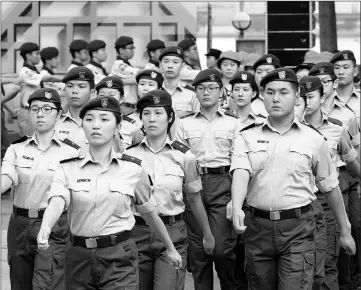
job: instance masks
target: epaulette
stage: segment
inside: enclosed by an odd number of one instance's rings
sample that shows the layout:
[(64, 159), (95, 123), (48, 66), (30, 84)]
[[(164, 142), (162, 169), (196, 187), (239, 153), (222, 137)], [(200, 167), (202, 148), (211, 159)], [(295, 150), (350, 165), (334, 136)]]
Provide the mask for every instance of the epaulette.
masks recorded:
[(233, 117), (237, 119), (238, 119), (240, 118), (236, 115), (228, 111), (225, 111), (224, 113), (229, 116)]
[(353, 109), (352, 108), (348, 106), (349, 105), (345, 103), (344, 106), (350, 110), (354, 113), (355, 113)]
[(29, 139), (30, 137), (25, 135), (25, 136), (22, 137), (18, 139), (13, 142), (12, 143), (12, 144), (16, 144), (21, 143)]
[(127, 116), (123, 115), (122, 118), (122, 119), (131, 123), (132, 124), (134, 124), (136, 121), (133, 119)]
[(126, 148), (126, 150), (139, 146), (138, 145), (142, 142), (138, 142), (138, 143), (132, 145)]
[(80, 158), (78, 157), (73, 157), (75, 158), (71, 158), (65, 159), (60, 161), (60, 164), (66, 163), (71, 161), (80, 160)]
[(343, 126), (343, 123), (339, 120), (334, 118), (328, 117), (327, 120), (332, 123), (340, 126)]
[(256, 114), (257, 117), (260, 117), (266, 119), (267, 117), (260, 113)]
[(183, 119), (190, 116), (195, 115), (195, 112), (191, 112), (191, 113), (184, 115), (186, 116), (181, 117), (181, 119)]
[(184, 153), (186, 153), (189, 149), (189, 147), (182, 143), (176, 140), (170, 145), (176, 149)]
[(76, 149), (77, 150), (81, 148), (81, 147), (67, 138), (66, 138), (62, 140), (61, 141), (69, 146), (70, 146)]
[(120, 159), (121, 160), (135, 163), (139, 165), (141, 165), (142, 161), (139, 159), (129, 155), (125, 154), (124, 153)]
[(149, 181), (150, 181), (150, 185), (153, 186), (153, 183), (150, 175), (148, 175)]
[(316, 128), (312, 125), (308, 123), (303, 122), (301, 123), (311, 128), (317, 132), (319, 134), (326, 140), (324, 141), (327, 141), (326, 137), (320, 132), (318, 132), (320, 131), (316, 129), (318, 128)]
[(188, 85), (185, 85), (184, 88), (185, 88), (194, 92), (195, 92), (195, 89), (192, 87)]
[(251, 123), (253, 124), (250, 124), (240, 130), (240, 132), (250, 129), (254, 127), (256, 127), (256, 123)]

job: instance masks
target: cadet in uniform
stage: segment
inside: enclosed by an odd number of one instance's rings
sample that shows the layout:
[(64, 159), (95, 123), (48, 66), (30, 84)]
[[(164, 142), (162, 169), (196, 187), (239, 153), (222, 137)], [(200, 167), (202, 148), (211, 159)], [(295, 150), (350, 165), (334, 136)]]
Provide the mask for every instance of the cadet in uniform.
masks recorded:
[[(331, 161), (328, 145), (320, 133), (304, 124), (294, 117), (294, 107), (296, 102), (298, 87), (297, 77), (291, 69), (279, 68), (267, 74), (262, 80), (260, 84), (263, 89), (265, 106), (269, 115), (264, 122), (245, 127), (236, 140), (231, 162), (232, 185), (233, 224), (238, 233), (244, 233), (246, 256), (246, 267), (250, 289), (259, 289), (298, 290), (311, 288), (314, 270), (315, 256), (315, 243), (313, 235), (315, 228), (315, 222), (313, 209), (316, 198), (314, 194), (314, 184), (322, 192), (326, 194), (326, 199), (340, 226), (341, 244), (349, 254), (355, 254), (355, 245), (350, 233), (346, 215), (338, 185), (337, 172)], [(245, 197), (248, 205), (246, 220), (242, 208)]]
[(207, 68), (209, 69), (213, 68), (217, 69), (217, 62), (222, 52), (221, 51), (217, 49), (211, 48), (207, 54), (204, 55), (207, 57)]
[(8, 248), (8, 261), (10, 268), (10, 276), (11, 288), (18, 290), (49, 289), (61, 290), (65, 289), (64, 276), (64, 260), (66, 251), (69, 245), (69, 227), (65, 210), (60, 212), (60, 218), (51, 231), (49, 242), (49, 248), (45, 251), (37, 252), (36, 237), (39, 230), (44, 212), (47, 205), (48, 192), (56, 170), (61, 160), (78, 156), (78, 146), (66, 139), (60, 139), (55, 132), (55, 121), (60, 117), (61, 105), (59, 94), (51, 88), (43, 88), (35, 91), (29, 96), (30, 121), (35, 129), (33, 137), (24, 136), (9, 147), (3, 160), (1, 180), (3, 194), (11, 187), (14, 201), (13, 212), (10, 217), (7, 240)]
[(38, 249), (47, 249), (50, 230), (57, 221), (63, 211), (67, 209), (71, 235), (71, 245), (66, 255), (65, 264), (65, 278), (67, 290), (77, 289), (138, 289), (139, 280), (138, 273), (138, 251), (130, 233), (135, 223), (131, 208), (131, 202), (135, 204), (145, 220), (160, 237), (166, 246), (168, 256), (175, 267), (182, 267), (181, 257), (173, 245), (163, 223), (157, 214), (157, 204), (151, 194), (152, 190), (149, 177), (141, 167), (141, 160), (132, 156), (116, 153), (112, 148), (112, 140), (120, 119), (120, 110), (119, 103), (112, 97), (100, 97), (90, 101), (81, 109), (80, 116), (83, 120), (83, 126), (86, 136), (89, 141), (89, 146), (79, 158), (74, 158), (63, 161), (56, 171), (49, 195), (49, 204), (45, 212), (38, 236)]
[(193, 83), (196, 88), (197, 97), (201, 106), (199, 110), (180, 120), (176, 133), (176, 140), (186, 144), (199, 161), (201, 168), (202, 190), (201, 194), (215, 242), (215, 246), (212, 256), (207, 256), (202, 247), (202, 232), (198, 224), (194, 222), (194, 214), (186, 202), (185, 220), (187, 225), (190, 261), (196, 290), (208, 290), (213, 289), (213, 261), (217, 272), (222, 290), (235, 290), (237, 285), (235, 274), (236, 259), (234, 251), (236, 243), (236, 234), (232, 227), (232, 223), (226, 217), (227, 204), (231, 201), (231, 180), (229, 174), (230, 158), (234, 141), (240, 130), (239, 121), (236, 116), (231, 113), (223, 111), (219, 102), (222, 86), (221, 73), (215, 69), (206, 69), (199, 73)]
[(164, 42), (158, 39), (154, 39), (156, 40), (151, 40), (147, 45), (147, 53), (149, 58), (149, 62), (146, 64), (144, 69), (150, 69), (159, 70), (159, 57), (165, 48), (165, 46)]
[(71, 70), (73, 68), (78, 66), (82, 66), (86, 65), (89, 60), (88, 44), (89, 43), (84, 40), (80, 39), (76, 39), (71, 42), (69, 46), (69, 50), (71, 55), (72, 55), (72, 61), (67, 71)]
[(163, 90), (154, 90), (145, 94), (137, 103), (137, 107), (144, 125), (146, 136), (140, 143), (128, 148), (126, 153), (142, 159), (142, 166), (152, 179), (154, 188), (152, 195), (156, 200), (158, 208), (158, 214), (165, 224), (174, 245), (182, 257), (182, 268), (176, 269), (170, 266), (166, 256), (166, 246), (160, 242), (159, 237), (153, 232), (142, 218), (135, 212), (136, 226), (131, 230), (139, 252), (139, 268), (140, 290), (179, 290), (184, 289), (185, 281), (187, 253), (187, 235), (186, 226), (183, 220), (183, 215), (185, 208), (183, 200), (183, 192), (187, 195), (188, 201), (196, 215), (196, 219), (202, 229), (204, 236), (203, 246), (206, 253), (211, 254), (214, 247), (214, 240), (208, 222), (207, 216), (201, 199), (200, 192), (202, 186), (196, 159), (187, 146), (177, 141), (172, 142), (167, 134), (175, 118), (170, 94)]
[(231, 112), (235, 110), (235, 105), (231, 99), (232, 93), (232, 86), (229, 82), (235, 75), (239, 69), (240, 63), (237, 52), (232, 51), (224, 51), (221, 55), (217, 63), (217, 68), (221, 71), (222, 75), (222, 80), (223, 84), (222, 93), (220, 100), (220, 105), (223, 110), (230, 110)]
[(296, 102), (294, 110), (295, 110), (295, 115), (298, 119), (299, 120), (303, 120), (303, 118), (306, 106), (306, 94), (305, 90), (301, 85), (299, 88), (299, 97)]
[[(300, 86), (304, 87), (307, 98), (307, 108), (305, 111), (304, 120), (316, 128), (326, 138), (331, 154), (331, 158), (337, 169), (346, 165), (348, 169), (360, 177), (360, 166), (357, 160), (357, 152), (352, 146), (349, 135), (346, 129), (342, 126), (342, 122), (336, 119), (328, 118), (321, 110), (321, 104), (325, 99), (323, 87), (320, 79), (315, 76), (304, 76), (299, 81)], [(326, 224), (324, 234), (318, 241), (316, 238), (316, 257), (314, 283), (313, 289), (339, 289), (337, 264), (339, 253), (339, 236), (337, 233), (337, 223), (335, 218), (327, 205), (324, 195), (318, 192), (316, 192), (317, 202), (323, 207), (325, 220), (324, 221)], [(319, 230), (316, 220), (316, 230)]]
[(249, 53), (246, 57), (244, 61), (244, 70), (253, 74), (255, 74), (255, 72), (253, 68), (253, 66), (257, 60), (261, 58), (261, 57), (262, 56), (257, 53)]
[(107, 54), (105, 49), (106, 45), (105, 41), (99, 40), (94, 40), (88, 43), (88, 49), (90, 57), (90, 62), (85, 66), (88, 68), (93, 72), (94, 76), (94, 81), (95, 85), (99, 83), (104, 77), (108, 76), (108, 74), (104, 67), (100, 64), (108, 59), (107, 58)]
[(180, 73), (180, 77), (181, 81), (184, 86), (191, 84), (194, 79), (199, 72), (200, 72), (200, 68), (198, 65), (199, 61), (199, 57), (198, 53), (197, 46), (195, 39), (191, 38), (186, 38), (178, 43), (178, 47), (183, 50), (184, 61), (184, 65), (183, 65)]
[[(260, 88), (260, 82), (263, 77), (267, 74), (275, 69), (280, 67), (280, 63), (278, 58), (275, 56), (271, 54), (265, 54), (256, 61), (253, 66), (254, 73), (256, 82), (259, 87)], [(253, 111), (256, 113), (260, 113), (263, 115), (267, 116), (267, 112), (265, 109), (264, 102), (261, 89), (260, 89), (260, 93), (257, 98), (253, 101), (251, 106)]]

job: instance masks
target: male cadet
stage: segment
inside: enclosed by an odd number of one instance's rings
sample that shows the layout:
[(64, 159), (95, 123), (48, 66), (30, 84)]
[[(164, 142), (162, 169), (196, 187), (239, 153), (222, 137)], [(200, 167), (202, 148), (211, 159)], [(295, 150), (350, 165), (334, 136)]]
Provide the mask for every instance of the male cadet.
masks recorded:
[(221, 73), (215, 69), (206, 69), (199, 73), (193, 82), (200, 105), (200, 109), (180, 120), (176, 132), (176, 140), (186, 144), (199, 162), (203, 189), (201, 193), (204, 206), (206, 210), (211, 230), (215, 239), (215, 247), (212, 255), (208, 256), (204, 251), (202, 245), (202, 232), (189, 206), (186, 201), (185, 220), (187, 224), (190, 260), (195, 290), (213, 290), (213, 261), (217, 272), (222, 290), (233, 290), (237, 289), (235, 274), (236, 260), (234, 250), (236, 243), (236, 234), (232, 227), (232, 223), (226, 217), (227, 204), (231, 201), (231, 180), (228, 174), (233, 143), (240, 131), (239, 122), (236, 116), (231, 113), (223, 111), (220, 106), (219, 99), (221, 95), (221, 89), (223, 85)]
[(261, 57), (262, 56), (257, 53), (249, 53), (246, 57), (244, 61), (244, 70), (253, 74), (255, 74), (255, 70), (254, 72), (253, 66), (257, 60), (261, 58)]
[(144, 69), (152, 69), (159, 70), (159, 57), (165, 48), (165, 43), (162, 41), (158, 39), (154, 39), (156, 40), (151, 40), (147, 45), (147, 53), (149, 58), (149, 62), (146, 64)]
[[(338, 85), (335, 91), (335, 98), (355, 112), (359, 129), (360, 129), (360, 91), (356, 89), (353, 83), (353, 78), (357, 75), (358, 70), (355, 57), (352, 51), (348, 50), (344, 50), (335, 54), (330, 61), (334, 66), (334, 71), (338, 81)], [(361, 274), (360, 276), (361, 268), (361, 198), (359, 186), (360, 184), (360, 178), (352, 175), (349, 184), (349, 216), (352, 227), (353, 236), (355, 237), (357, 249), (356, 263), (354, 266), (359, 268), (357, 272), (358, 278), (358, 282), (361, 286)], [(360, 135), (354, 137), (356, 138), (359, 145), (355, 148), (359, 154)]]
[(88, 42), (85, 41), (81, 39), (76, 39), (71, 42), (69, 46), (69, 50), (71, 55), (72, 55), (72, 61), (67, 71), (68, 71), (73, 68), (79, 66), (85, 66), (88, 61), (89, 61)]
[[(267, 74), (275, 69), (280, 67), (280, 63), (278, 58), (275, 56), (271, 54), (266, 54), (261, 57), (254, 63), (253, 68), (257, 85), (260, 87), (260, 83), (262, 78)], [(260, 94), (253, 101), (251, 107), (252, 105), (252, 110), (257, 114), (261, 114), (265, 116), (267, 116), (267, 112), (265, 109), (262, 93), (262, 90), (260, 90)]]
[(210, 69), (212, 68), (217, 69), (217, 62), (222, 52), (220, 50), (211, 48), (207, 54), (204, 55), (207, 57), (207, 68)]
[[(321, 106), (325, 99), (323, 86), (321, 80), (315, 76), (304, 76), (299, 81), (300, 86), (304, 87), (306, 94), (306, 108), (304, 116), (304, 121), (313, 126), (326, 138), (331, 154), (331, 159), (338, 169), (342, 166), (346, 165), (349, 170), (360, 177), (360, 166), (357, 160), (357, 152), (352, 146), (348, 132), (342, 125), (341, 121), (326, 116), (321, 110)], [(316, 192), (318, 206), (322, 206), (324, 213), (324, 218), (319, 219), (316, 223), (315, 237), (316, 241), (316, 254), (315, 273), (313, 283), (313, 289), (338, 289), (338, 273), (337, 264), (339, 253), (339, 238), (336, 233), (337, 229), (337, 223), (335, 218), (327, 205), (324, 195), (319, 192)]]
[(192, 82), (197, 75), (200, 71), (200, 67), (198, 65), (199, 58), (196, 41), (192, 38), (186, 38), (178, 43), (178, 47), (182, 49), (183, 50), (184, 60), (184, 64), (181, 71), (180, 75), (180, 79), (181, 79), (183, 83), (187, 83), (190, 81)]
[(88, 68), (93, 72), (94, 76), (94, 82), (95, 84), (99, 83), (102, 79), (108, 75), (107, 71), (105, 69), (101, 64), (101, 63), (106, 61), (107, 59), (107, 54), (105, 49), (106, 45), (105, 41), (99, 40), (94, 40), (88, 43), (88, 49), (90, 57), (90, 62), (85, 66)]
[[(315, 200), (314, 185), (326, 195), (327, 202), (335, 216), (340, 230), (340, 242), (350, 255), (355, 253), (355, 244), (351, 234), (338, 184), (337, 171), (331, 160), (331, 155), (324, 137), (314, 129), (300, 122), (294, 115), (294, 108), (298, 93), (298, 78), (292, 70), (284, 68), (278, 68), (266, 75), (261, 81), (265, 106), (269, 116), (264, 122), (244, 128), (236, 140), (231, 162), (232, 187), (233, 223), (237, 233), (244, 233), (246, 262), (246, 267), (250, 289), (289, 290), (311, 289), (315, 262), (315, 243), (314, 238), (315, 222), (313, 209)], [(248, 205), (246, 220), (242, 207), (245, 197)]]
[(28, 42), (21, 45), (20, 50), (20, 55), (23, 57), (24, 61), (23, 67), (21, 69), (19, 74), (20, 94), (20, 107), (18, 117), (18, 122), (21, 136), (27, 135), (31, 135), (35, 132), (31, 127), (29, 120), (29, 109), (28, 98), (34, 91), (42, 86), (42, 82), (60, 82), (62, 77), (51, 75), (46, 74), (43, 72), (39, 73), (35, 65), (39, 64), (40, 60), (40, 50), (38, 45), (32, 42)]
[[(354, 147), (359, 146), (360, 142), (359, 131), (355, 114), (340, 101), (336, 96), (334, 90), (338, 85), (338, 80), (334, 72), (334, 68), (332, 64), (327, 62), (322, 62), (317, 64), (310, 70), (309, 75), (319, 77), (324, 88), (325, 100), (322, 105), (322, 111), (329, 117), (340, 120), (345, 128), (349, 133), (351, 137), (351, 142)], [(351, 287), (350, 258), (343, 249), (340, 249), (338, 264), (339, 275), (338, 276), (339, 285), (341, 289)], [(339, 184), (343, 197), (346, 209), (349, 215), (351, 224), (355, 221), (350, 218), (350, 208), (353, 207), (349, 198), (349, 183), (350, 177), (344, 165), (339, 168)]]

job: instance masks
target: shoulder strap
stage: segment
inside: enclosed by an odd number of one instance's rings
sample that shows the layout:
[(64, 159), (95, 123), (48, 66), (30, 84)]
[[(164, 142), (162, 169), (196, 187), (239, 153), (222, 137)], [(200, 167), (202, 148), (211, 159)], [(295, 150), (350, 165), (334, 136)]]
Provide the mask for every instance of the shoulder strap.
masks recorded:
[(143, 162), (139, 159), (129, 155), (125, 154), (124, 153), (120, 159), (121, 160), (135, 163), (139, 165), (141, 165), (141, 162)]
[(339, 120), (334, 118), (328, 117), (327, 120), (332, 123), (340, 126), (343, 126), (343, 123)]
[(176, 140), (172, 143), (172, 147), (173, 147), (178, 150), (184, 153), (186, 153), (189, 149), (189, 147), (182, 143)]
[(238, 116), (228, 111), (223, 112), (227, 115), (235, 118), (238, 119)]
[(76, 158), (71, 158), (65, 159), (60, 161), (60, 165), (61, 164), (73, 161), (77, 160), (81, 160), (80, 159), (79, 157), (74, 157)]
[(256, 123), (251, 123), (253, 124), (250, 124), (247, 126), (241, 129), (240, 132), (250, 129), (254, 127), (256, 127)]
[(136, 122), (135, 120), (125, 115), (124, 116), (123, 114), (122, 119), (129, 122), (133, 124)]
[(138, 143), (132, 145), (126, 148), (126, 150), (139, 146), (138, 145), (142, 142), (138, 142)]
[(350, 107), (349, 106), (346, 102), (344, 105), (344, 106), (350, 110), (354, 113), (355, 113), (353, 109)]
[(62, 140), (61, 141), (69, 146), (70, 146), (76, 149), (77, 150), (81, 148), (81, 147), (67, 138), (66, 138)]
[(184, 115), (186, 116), (181, 117), (181, 119), (183, 119), (190, 116), (195, 115), (195, 112), (191, 112), (191, 113)]
[(13, 142), (12, 143), (12, 144), (16, 144), (21, 143), (29, 139), (30, 137), (25, 135), (25, 136), (22, 137), (18, 139)]
[(185, 88), (194, 92), (195, 92), (194, 88), (188, 85), (185, 85), (184, 88)]

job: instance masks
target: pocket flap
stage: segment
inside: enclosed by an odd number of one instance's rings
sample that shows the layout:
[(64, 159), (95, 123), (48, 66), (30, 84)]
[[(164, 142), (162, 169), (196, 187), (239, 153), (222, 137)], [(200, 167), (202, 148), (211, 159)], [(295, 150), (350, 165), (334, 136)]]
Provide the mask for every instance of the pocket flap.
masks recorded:
[(118, 192), (122, 194), (134, 197), (134, 188), (131, 187), (121, 183), (118, 180), (117, 182), (113, 182), (109, 183), (109, 190), (112, 192)]
[(267, 151), (268, 144), (267, 146), (267, 144), (259, 143), (251, 143), (247, 145), (249, 152), (254, 152)]
[(19, 167), (24, 168), (31, 168), (33, 164), (34, 160), (26, 159), (20, 159), (22, 160), (18, 160), (15, 164), (16, 165)]
[(296, 152), (300, 154), (306, 155), (311, 158), (312, 158), (313, 153), (312, 149), (305, 147), (300, 146), (292, 144), (291, 146), (290, 144), (290, 151), (292, 152)]
[(194, 130), (190, 131), (186, 131), (185, 134), (185, 138), (200, 138), (202, 136), (202, 132), (197, 130)]
[(233, 139), (233, 136), (231, 132), (222, 130), (219, 130), (215, 132), (215, 136), (216, 138), (229, 139)]
[(78, 182), (73, 186), (71, 186), (71, 189), (74, 191), (90, 191), (91, 186), (90, 182)]
[(184, 173), (182, 169), (180, 168), (182, 167), (174, 166), (164, 166), (164, 171), (165, 175), (169, 175), (182, 176), (183, 178), (184, 174)]
[(48, 165), (48, 169), (51, 170), (55, 171), (58, 167), (60, 163), (61, 162), (55, 161), (51, 162), (49, 162)]

